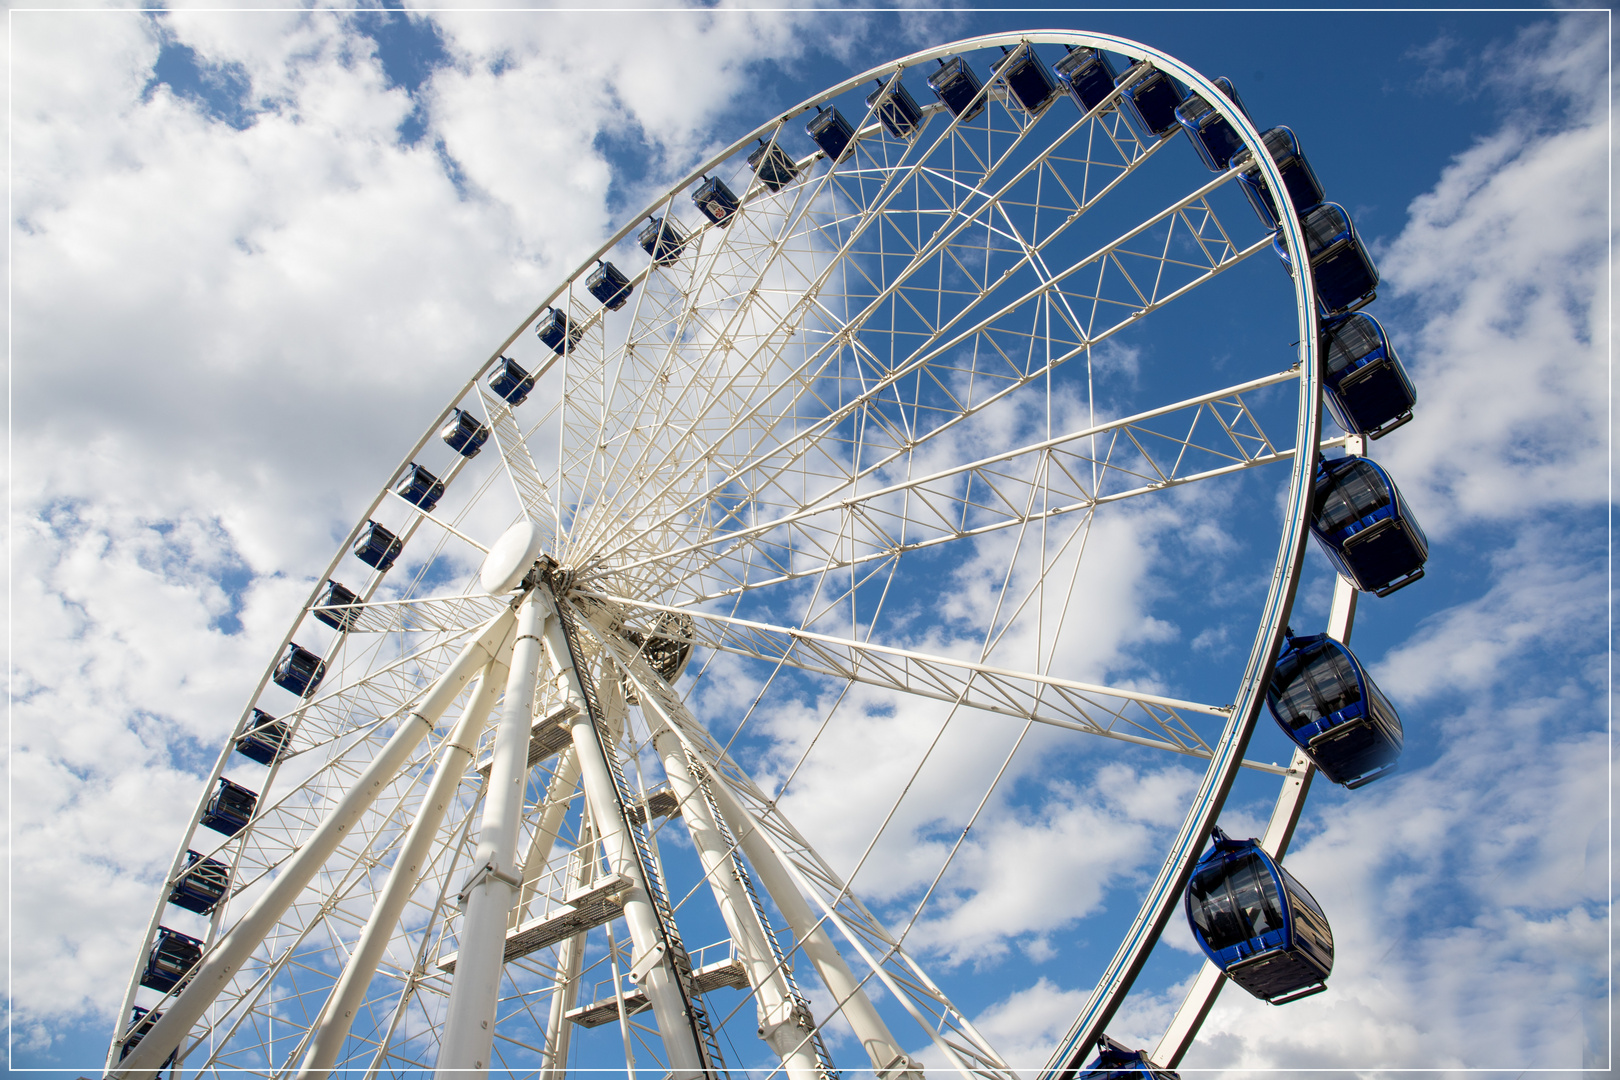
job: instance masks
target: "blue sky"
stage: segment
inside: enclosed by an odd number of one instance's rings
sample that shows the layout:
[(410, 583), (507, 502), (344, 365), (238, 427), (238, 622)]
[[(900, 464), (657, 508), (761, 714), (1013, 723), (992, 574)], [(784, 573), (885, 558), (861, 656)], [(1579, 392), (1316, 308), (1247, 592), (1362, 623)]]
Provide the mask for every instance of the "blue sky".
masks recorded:
[[(1385, 276), (1375, 311), (1395, 336), (1421, 397), (1417, 420), (1373, 449), (1397, 477), (1434, 545), (1424, 582), (1359, 609), (1354, 644), (1407, 721), (1402, 773), (1357, 793), (1316, 786), (1288, 864), (1329, 910), (1342, 950), (1331, 993), (1280, 1010), (1224, 993), (1188, 1069), (1579, 1068), (1608, 1062), (1610, 898), (1608, 667), (1608, 14), (1600, 12), (1160, 13), (1023, 12), (554, 14), (227, 13), (195, 9), (159, 16), (122, 11), (12, 13), (12, 363), (11, 1064), (93, 1073), (175, 837), (252, 683), (323, 562), (420, 427), (521, 317), (632, 213), (705, 156), (823, 86), (932, 43), (1018, 28), (1074, 27), (1133, 38), (1235, 82), (1258, 125), (1291, 124), (1328, 191), (1351, 212)], [(1127, 848), (1086, 921), (1007, 905), (986, 916), (963, 885), (952, 918), (918, 932), (985, 1032), (1024, 1061), (1041, 1056), (1075, 1012), (1169, 826), (1137, 793), (1184, 783), (1179, 773), (1107, 753), (1074, 768), (1071, 791), (1032, 778), (974, 856), (990, 879), (1019, 843), (1092, 843), (1080, 819), (1104, 807)], [(1158, 634), (1193, 581), (1171, 576), (1141, 593), (1123, 646), (1143, 679), (1238, 668), (1247, 645), (1192, 649), (1205, 624)], [(1119, 1026), (1153, 1039), (1197, 960), (1174, 924)], [(839, 843), (841, 771), (835, 760), (802, 784), (803, 812)], [(1312, 551), (1293, 624), (1315, 631), (1325, 618), (1332, 579)], [(1213, 319), (1158, 344), (1219, 352), (1247, 339)], [(1270, 794), (1240, 785), (1223, 821), (1233, 833), (1263, 823)], [(914, 883), (900, 872), (868, 883), (899, 910)], [(911, 735), (870, 702), (874, 745)], [(938, 839), (926, 819), (897, 840)], [(1152, 393), (1152, 353), (1137, 378)]]

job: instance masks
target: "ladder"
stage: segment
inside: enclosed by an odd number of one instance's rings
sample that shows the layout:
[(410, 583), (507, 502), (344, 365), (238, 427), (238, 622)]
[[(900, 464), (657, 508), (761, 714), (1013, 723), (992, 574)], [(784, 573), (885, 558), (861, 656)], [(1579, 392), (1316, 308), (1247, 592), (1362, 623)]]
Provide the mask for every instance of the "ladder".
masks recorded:
[(690, 957), (681, 940), (657, 863), (653, 856), (646, 828), (650, 814), (631, 814), (638, 801), (625, 776), (616, 746), (606, 727), (594, 684), (579, 661), (582, 653), (572, 610), (551, 582), (555, 608), (570, 655), (568, 659), (586, 702), (592, 728), (613, 778), (621, 821), (632, 839), (646, 889), (655, 912), (666, 958), (673, 969), (707, 1076), (729, 1078), (713, 1029), (701, 1000)]

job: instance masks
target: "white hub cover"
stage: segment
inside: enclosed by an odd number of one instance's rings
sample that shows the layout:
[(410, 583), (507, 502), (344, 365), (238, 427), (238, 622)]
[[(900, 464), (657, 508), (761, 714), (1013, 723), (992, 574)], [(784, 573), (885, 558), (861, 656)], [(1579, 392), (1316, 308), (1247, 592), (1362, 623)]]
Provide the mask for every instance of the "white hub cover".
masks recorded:
[(504, 594), (516, 587), (541, 553), (542, 547), (542, 536), (537, 526), (530, 521), (521, 521), (510, 528), (494, 543), (483, 562), (479, 575), (480, 584), (490, 594)]

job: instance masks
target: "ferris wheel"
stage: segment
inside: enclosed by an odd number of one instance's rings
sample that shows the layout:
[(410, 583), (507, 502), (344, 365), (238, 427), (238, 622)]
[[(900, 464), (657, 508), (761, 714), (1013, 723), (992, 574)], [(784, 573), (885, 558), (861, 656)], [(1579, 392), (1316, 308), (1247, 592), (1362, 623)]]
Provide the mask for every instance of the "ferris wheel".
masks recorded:
[[(1241, 771), (1280, 790), (1267, 850), (1280, 859), (1314, 767), (1303, 749), (1287, 764), (1245, 757), (1300, 575), (1320, 452), (1361, 438), (1319, 433), (1318, 248), (1290, 199), (1289, 159), (1251, 123), (1231, 88), (1137, 42), (1056, 31), (982, 37), (913, 54), (826, 90), (717, 153), (621, 229), (497, 347), (416, 442), (335, 555), (251, 696), (183, 835), (126, 994), (106, 1070), (319, 1078), (338, 1071), (494, 1070), (557, 1080), (573, 1069), (682, 1077), (742, 1068), (807, 1080), (853, 1069), (894, 1080), (934, 1072), (1073, 1075), (1103, 1035), (1182, 896), (1228, 792)], [(951, 941), (953, 921), (1007, 874), (963, 867), (975, 824), (1017, 785), (1067, 785), (1088, 753), (1147, 769), (1178, 761), (1198, 771), (1150, 858), (1137, 916), (1095, 926), (1116, 938), (1087, 1003), (1048, 1061), (1010, 1061), (970, 1020), (987, 1005)], [(1147, 635), (1119, 583), (1167, 571), (1169, 535), (1238, 530), (1260, 529), (1217, 588), (1195, 565), (1166, 580), (1179, 612), (1236, 634), (1219, 664)], [(1157, 1060), (1174, 1065), (1222, 981), (1202, 974)], [(1050, 893), (1048, 926), (1095, 915), (1097, 905)], [(1356, 590), (1341, 582), (1330, 636), (1346, 639)], [(1175, 134), (1223, 121), (1229, 146)], [(1016, 865), (1043, 890), (1038, 854)]]

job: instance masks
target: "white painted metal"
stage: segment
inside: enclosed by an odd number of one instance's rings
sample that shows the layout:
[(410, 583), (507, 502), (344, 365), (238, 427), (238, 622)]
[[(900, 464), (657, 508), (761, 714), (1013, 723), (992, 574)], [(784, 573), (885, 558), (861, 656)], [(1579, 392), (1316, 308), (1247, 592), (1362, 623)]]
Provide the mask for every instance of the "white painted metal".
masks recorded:
[(477, 638), (468, 643), (449, 668), (405, 715), (381, 752), (355, 780), (347, 795), (334, 807), (303, 847), (284, 864), (278, 876), (252, 907), (200, 961), (186, 989), (166, 1006), (163, 1016), (110, 1076), (115, 1080), (146, 1080), (181, 1042), (296, 897), (300, 893), (387, 782), (397, 773), (414, 747), (433, 729), (439, 717), (483, 666), (497, 656), (511, 628), (514, 616), (509, 610), (496, 617)]
[(648, 893), (648, 885), (632, 841), (616, 787), (580, 681), (584, 677), (573, 664), (560, 619), (554, 611), (545, 623), (544, 638), (553, 673), (564, 686), (567, 699), (577, 709), (571, 721), (575, 751), (594, 828), (608, 857), (611, 870), (634, 882), (624, 902), (624, 915), (637, 954), (631, 973), (650, 999), (673, 1080), (697, 1080), (704, 1074), (704, 1054), (695, 1034), (667, 954), (663, 932)]
[(490, 660), (481, 671), (461, 717), (440, 749), (440, 760), (422, 804), (345, 969), (318, 1018), (296, 1080), (323, 1080), (337, 1063), (353, 1021), (410, 896), (418, 886), (438, 830), (463, 775), (474, 758), (476, 744), (496, 697), (496, 687), (506, 682), (507, 668), (504, 657)]
[(460, 895), (465, 915), (461, 926), (458, 958), (435, 1075), (451, 1080), (460, 1072), (494, 1067), (491, 1057), (508, 918), (517, 901), (522, 881), (517, 858), (530, 731), (533, 719), (535, 687), (542, 660), (541, 629), (550, 607), (533, 589), (518, 607), (516, 635), (483, 805), (483, 816), (470, 876)]
[(690, 770), (682, 743), (666, 724), (654, 733), (653, 742), (671, 785), (680, 801), (681, 815), (699, 855), (714, 896), (737, 953), (748, 970), (749, 981), (754, 990), (759, 1033), (781, 1059), (790, 1080), (818, 1080), (817, 1059), (810, 1041), (811, 1018), (802, 1014), (769, 947), (764, 929), (731, 864), (731, 853), (703, 793)]
[[(586, 934), (578, 934), (564, 941), (559, 948), (557, 961), (558, 987), (550, 1002), (539, 1080), (561, 1080), (566, 1074), (572, 1026), (566, 1019), (566, 1013), (576, 1005), (586, 944)], [(574, 884), (579, 887), (587, 886), (593, 879), (595, 860), (579, 859)], [(595, 835), (588, 818), (581, 823), (580, 847), (588, 851), (594, 847)], [(576, 784), (578, 777), (577, 757), (573, 771)]]

